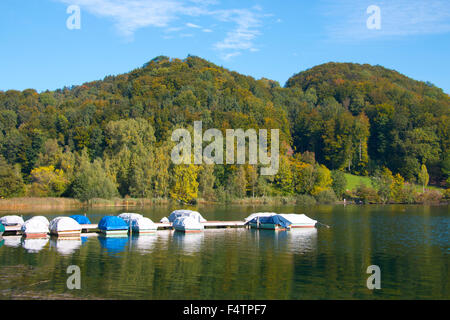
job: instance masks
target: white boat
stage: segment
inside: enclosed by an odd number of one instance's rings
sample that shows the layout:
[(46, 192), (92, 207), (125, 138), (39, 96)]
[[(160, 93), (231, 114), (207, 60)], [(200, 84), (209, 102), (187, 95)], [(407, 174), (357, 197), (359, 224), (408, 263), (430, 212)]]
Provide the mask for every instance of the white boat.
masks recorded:
[(263, 213), (254, 213), (249, 216), (246, 219), (245, 217), (245, 222), (248, 222), (254, 219), (254, 218), (263, 217), (270, 217), (276, 215), (277, 215), (277, 213), (273, 213), (265, 212)]
[(177, 231), (188, 233), (202, 232), (204, 229), (204, 225), (193, 217), (185, 216), (184, 217), (180, 217), (176, 219), (173, 223), (173, 228)]
[(49, 226), (50, 232), (53, 235), (64, 237), (80, 237), (81, 235), (81, 230), (82, 230), (81, 226), (78, 222), (73, 219), (69, 217), (57, 217), (51, 221)]
[(207, 222), (207, 220), (203, 218), (199, 212), (190, 210), (174, 210), (170, 215), (168, 219), (170, 222), (174, 223), (174, 222), (177, 218), (184, 217), (190, 217), (195, 220), (201, 223)]
[(160, 223), (165, 223), (163, 224), (167, 223), (170, 223), (170, 221), (167, 217), (163, 217), (160, 221)]
[(290, 227), (293, 228), (314, 228), (317, 222), (318, 221), (314, 220), (303, 214), (278, 214), (287, 220), (291, 223)]
[(24, 221), (22, 217), (15, 215), (9, 215), (0, 218), (0, 223), (4, 225), (5, 226), (20, 226), (24, 224)]
[(29, 220), (28, 220), (22, 225), (21, 230), (25, 238), (47, 238), (47, 236), (49, 232), (49, 228), (47, 224), (40, 219), (37, 219), (33, 218)]
[(143, 218), (143, 215), (135, 213), (123, 213), (118, 216), (118, 217), (124, 220), (127, 224), (128, 225), (130, 224), (130, 220), (134, 219)]
[(46, 217), (42, 216), (34, 216), (28, 220), (37, 220), (43, 223), (44, 223), (48, 228), (50, 223), (49, 221)]
[(157, 226), (151, 219), (143, 217), (139, 218), (134, 218), (130, 220), (131, 229), (133, 233), (144, 234), (151, 233), (155, 233), (157, 230)]

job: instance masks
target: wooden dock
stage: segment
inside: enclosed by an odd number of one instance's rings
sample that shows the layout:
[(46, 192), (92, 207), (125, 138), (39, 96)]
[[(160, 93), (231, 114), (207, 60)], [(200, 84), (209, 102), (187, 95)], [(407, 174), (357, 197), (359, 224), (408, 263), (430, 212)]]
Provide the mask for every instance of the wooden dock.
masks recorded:
[[(209, 221), (202, 223), (206, 229), (215, 229), (236, 228), (242, 228), (246, 227), (246, 226), (244, 221)], [(21, 226), (5, 226), (5, 230), (4, 235), (21, 235)], [(82, 233), (87, 233), (98, 232), (98, 224), (81, 224)], [(169, 230), (173, 229), (172, 223), (155, 223), (158, 230)]]

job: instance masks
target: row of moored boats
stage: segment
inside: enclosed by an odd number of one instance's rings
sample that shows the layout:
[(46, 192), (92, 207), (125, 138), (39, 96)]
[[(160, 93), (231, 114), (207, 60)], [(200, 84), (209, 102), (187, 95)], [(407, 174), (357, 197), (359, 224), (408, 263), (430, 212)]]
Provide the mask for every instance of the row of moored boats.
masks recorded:
[[(46, 237), (50, 234), (62, 237), (78, 237), (80, 236), (84, 226), (92, 224), (86, 216), (79, 215), (75, 215), (68, 217), (57, 217), (50, 221), (45, 216), (34, 216), (25, 222), (21, 216), (12, 215), (0, 217), (0, 235), (5, 231), (5, 227), (11, 226), (20, 227), (24, 237), (29, 238), (41, 238)], [(102, 218), (98, 224), (98, 228), (99, 232), (106, 236), (126, 236), (130, 233), (141, 234), (151, 234), (157, 232), (158, 226), (152, 220), (136, 213), (123, 213), (117, 216), (106, 216)], [(276, 230), (288, 230), (292, 228), (310, 228), (315, 227), (317, 221), (310, 218), (303, 214), (254, 213), (245, 219), (245, 224), (252, 228)], [(168, 218), (161, 219), (160, 223), (173, 227), (177, 231), (188, 233), (195, 232), (203, 232), (206, 221), (199, 212), (188, 210), (177, 210), (172, 212)]]

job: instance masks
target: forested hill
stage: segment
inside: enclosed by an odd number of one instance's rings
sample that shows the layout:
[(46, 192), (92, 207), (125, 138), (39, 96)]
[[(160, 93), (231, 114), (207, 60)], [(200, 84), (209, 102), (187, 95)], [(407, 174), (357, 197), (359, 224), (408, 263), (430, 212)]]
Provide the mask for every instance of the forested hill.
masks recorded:
[[(433, 181), (442, 182), (448, 178), (449, 158), (449, 128), (450, 98), (437, 87), (410, 79), (396, 72), (378, 66), (332, 63), (325, 64), (300, 73), (290, 79), (284, 88), (278, 82), (266, 79), (257, 80), (223, 68), (197, 57), (190, 56), (184, 60), (159, 57), (128, 73), (73, 87), (39, 93), (32, 89), (0, 92), (0, 161), (3, 167), (11, 166), (28, 187), (5, 195), (17, 195), (19, 191), (34, 195), (75, 195), (89, 177), (76, 172), (82, 167), (105, 171), (102, 177), (110, 190), (117, 188), (120, 195), (165, 197), (179, 188), (176, 177), (182, 175), (169, 162), (170, 137), (174, 127), (191, 127), (194, 120), (203, 120), (203, 128), (278, 128), (281, 132), (283, 158), (279, 176), (274, 180), (262, 181), (246, 167), (247, 180), (244, 186), (236, 186), (238, 194), (260, 193), (267, 194), (266, 182), (275, 193), (311, 193), (306, 188), (291, 186), (285, 172), (295, 173), (295, 165), (308, 163), (315, 166), (321, 163), (332, 170), (345, 170), (362, 175), (372, 174), (378, 169), (386, 167), (410, 181), (417, 179), (422, 164), (426, 164)], [(243, 176), (235, 166), (219, 166), (211, 173), (212, 189), (225, 188), (233, 178)], [(199, 176), (200, 189), (206, 187)]]

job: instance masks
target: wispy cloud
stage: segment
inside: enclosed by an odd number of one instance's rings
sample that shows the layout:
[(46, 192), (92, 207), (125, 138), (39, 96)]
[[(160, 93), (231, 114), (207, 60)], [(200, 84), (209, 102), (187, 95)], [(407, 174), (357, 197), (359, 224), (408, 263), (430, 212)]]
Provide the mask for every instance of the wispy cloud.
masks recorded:
[[(248, 9), (230, 9), (218, 10), (212, 7), (220, 3), (216, 0), (54, 0), (70, 5), (79, 5), (82, 9), (94, 15), (111, 19), (119, 33), (128, 39), (133, 40), (134, 33), (141, 28), (150, 27), (164, 28), (166, 32), (182, 31), (182, 27), (174, 25), (179, 19), (205, 16), (224, 23), (228, 28), (231, 24), (231, 30), (227, 31), (224, 39), (214, 44), (213, 48), (219, 51), (221, 58), (226, 59), (240, 55), (243, 51), (253, 52), (258, 50), (255, 46), (255, 40), (261, 33), (263, 13), (261, 14), (262, 9), (256, 6)], [(212, 32), (212, 30), (190, 22), (185, 22), (184, 28), (198, 29), (206, 33)], [(184, 36), (193, 34), (187, 32)]]
[(228, 22), (232, 22), (237, 26), (232, 31), (228, 32), (225, 39), (215, 44), (215, 48), (221, 51), (223, 59), (227, 60), (238, 55), (243, 51), (249, 51), (254, 52), (258, 50), (255, 48), (254, 39), (262, 33), (258, 30), (261, 26), (261, 19), (263, 15), (259, 13), (260, 9), (257, 7), (252, 10), (246, 9), (240, 9), (220, 11), (215, 12), (215, 13), (220, 21)]
[[(324, 1), (324, 13), (328, 19), (327, 27), (330, 37), (337, 40), (354, 40), (369, 39), (383, 37), (394, 37), (427, 34), (434, 34), (450, 32), (450, 2), (446, 0), (364, 0), (355, 2), (350, 0), (342, 0), (338, 1)], [(370, 15), (366, 11), (370, 5), (375, 5), (381, 8), (381, 29), (378, 30), (366, 28), (366, 22)]]

